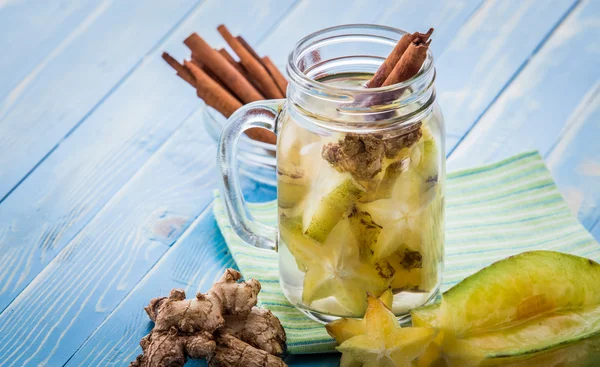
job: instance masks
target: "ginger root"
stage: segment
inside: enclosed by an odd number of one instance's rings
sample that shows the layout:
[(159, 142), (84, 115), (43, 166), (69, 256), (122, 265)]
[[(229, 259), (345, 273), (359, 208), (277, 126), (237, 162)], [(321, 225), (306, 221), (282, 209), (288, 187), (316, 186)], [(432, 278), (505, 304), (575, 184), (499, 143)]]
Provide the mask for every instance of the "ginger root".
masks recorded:
[(285, 332), (278, 319), (268, 310), (255, 307), (261, 283), (253, 279), (243, 282), (238, 282), (241, 277), (240, 273), (232, 269), (227, 269), (221, 279), (205, 294), (198, 293), (194, 299), (187, 299), (184, 291), (180, 289), (173, 289), (168, 297), (154, 298), (145, 309), (148, 315), (155, 325), (152, 331), (139, 342), (143, 351), (129, 367), (179, 367), (184, 365), (188, 357), (193, 358), (207, 358), (211, 366), (235, 367), (286, 366), (280, 357), (285, 349)]
[(357, 180), (369, 180), (376, 176), (382, 169), (382, 163), (385, 150), (384, 144), (382, 140), (370, 134), (358, 134), (348, 133), (336, 143), (330, 143), (324, 146), (322, 150), (322, 157), (340, 172), (350, 172)]
[(394, 159), (402, 149), (411, 147), (422, 138), (421, 121), (415, 127), (411, 127), (411, 131), (406, 131), (394, 136), (378, 136), (374, 134), (361, 134), (349, 133), (345, 135), (343, 139), (339, 139), (337, 143), (329, 143), (323, 146), (322, 151), (322, 158), (325, 160), (340, 172), (350, 172), (358, 181), (365, 181), (373, 179), (383, 169), (383, 158)]
[(415, 143), (419, 141), (423, 135), (421, 127), (421, 122), (419, 122), (416, 128), (412, 128), (412, 130), (404, 132), (395, 136), (384, 139), (384, 143), (386, 150), (385, 154), (387, 158), (393, 159), (402, 149), (412, 147)]
[(287, 366), (282, 359), (266, 352), (266, 351), (256, 348), (228, 333), (221, 333), (217, 338), (217, 346), (216, 351), (209, 359), (209, 367), (233, 366), (248, 367), (280, 367)]

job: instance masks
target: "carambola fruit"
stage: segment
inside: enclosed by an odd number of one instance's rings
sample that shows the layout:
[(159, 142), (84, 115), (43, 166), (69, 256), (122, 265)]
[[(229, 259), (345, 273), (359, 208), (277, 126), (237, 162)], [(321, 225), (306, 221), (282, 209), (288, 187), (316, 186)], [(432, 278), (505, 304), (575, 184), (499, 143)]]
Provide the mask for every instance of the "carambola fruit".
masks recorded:
[[(334, 178), (335, 186), (329, 191), (321, 193), (322, 185), (317, 185), (312, 189), (317, 193), (306, 198), (308, 201), (305, 205), (304, 217), (305, 235), (323, 244), (334, 227), (354, 205), (357, 200), (364, 194), (364, 188), (348, 174), (342, 174), (334, 171), (338, 177)], [(320, 176), (319, 174), (319, 179), (327, 179)], [(330, 167), (329, 170), (334, 170)], [(327, 185), (331, 183), (324, 183)]]
[(423, 136), (416, 146), (414, 146), (411, 155), (412, 167), (422, 176), (423, 180), (427, 182), (438, 181), (439, 169), (439, 163), (440, 155), (436, 141), (432, 134), (428, 128), (423, 128)]
[(383, 177), (379, 183), (375, 196), (374, 200), (385, 199), (389, 199), (392, 197), (395, 184), (402, 173), (408, 169), (410, 164), (410, 159), (406, 157), (388, 165), (385, 170)]
[[(340, 319), (333, 321), (326, 325), (327, 332), (340, 344), (352, 337), (366, 333), (366, 319), (352, 318), (340, 318)], [(392, 289), (388, 289), (378, 298), (388, 309), (392, 309), (393, 297)]]
[(313, 261), (318, 260), (321, 249), (321, 245), (317, 243), (313, 240), (303, 235), (302, 228), (302, 217), (288, 217), (282, 213), (279, 217), (279, 227), (281, 239), (283, 240), (284, 244), (293, 256), (296, 261), (297, 265), (300, 270), (305, 272), (310, 262)]
[(366, 299), (367, 291), (380, 296), (387, 288), (387, 280), (381, 277), (375, 269), (369, 264), (362, 263), (359, 258), (358, 247), (351, 230), (348, 219), (343, 219), (336, 225), (326, 243), (322, 245), (316, 259), (308, 265), (304, 279), (302, 301), (307, 305), (318, 311), (328, 313), (329, 309), (321, 309), (312, 303), (332, 296), (346, 316), (362, 316), (367, 306)]
[(279, 207), (284, 209), (291, 208), (301, 202), (309, 190), (309, 187), (304, 176), (304, 171), (300, 169), (290, 172), (284, 171), (282, 168), (278, 169), (277, 198)]
[(534, 251), (520, 254), (497, 262), (467, 278), (445, 293), (440, 304), (412, 310), (413, 325), (432, 327), (439, 330), (444, 337), (436, 341), (447, 358), (459, 361), (462, 365), (485, 364), (490, 360), (527, 356), (600, 334), (600, 265), (588, 259), (571, 255), (549, 251)]
[(373, 256), (373, 249), (375, 246), (382, 228), (381, 226), (374, 222), (371, 216), (368, 212), (358, 210), (354, 208), (348, 218), (350, 222), (351, 230), (358, 242), (360, 257), (362, 261), (370, 261)]
[[(395, 315), (378, 299), (370, 295), (368, 299), (368, 306), (363, 321), (363, 328), (356, 320), (347, 324), (353, 329), (343, 333), (337, 328), (327, 327), (330, 333), (340, 344), (337, 350), (342, 352), (341, 366), (385, 366), (396, 367), (411, 366), (418, 357), (435, 337), (435, 329), (428, 327), (419, 327), (401, 328)], [(338, 329), (332, 333), (333, 329)]]

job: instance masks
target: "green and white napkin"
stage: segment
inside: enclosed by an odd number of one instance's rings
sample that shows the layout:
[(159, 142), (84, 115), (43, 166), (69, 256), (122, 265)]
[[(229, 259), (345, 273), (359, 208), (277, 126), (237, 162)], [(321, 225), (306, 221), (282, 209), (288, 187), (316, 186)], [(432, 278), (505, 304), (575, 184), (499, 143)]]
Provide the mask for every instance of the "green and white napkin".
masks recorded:
[[(586, 257), (600, 262), (600, 246), (569, 211), (540, 155), (536, 152), (528, 152), (494, 164), (448, 174), (446, 184), (446, 223), (445, 264), (442, 292), (448, 289), (469, 275), (494, 262), (521, 252), (542, 249), (564, 252)], [(218, 192), (215, 192), (214, 214), (230, 251), (244, 277), (258, 279), (263, 285), (259, 298), (259, 305), (270, 309), (281, 321), (287, 333), (289, 351), (296, 354), (333, 351), (335, 345), (323, 326), (311, 320), (287, 302), (279, 286), (277, 253), (271, 251), (258, 249), (246, 244), (233, 232)], [(277, 218), (276, 202), (249, 204), (250, 213), (258, 220), (275, 226)]]

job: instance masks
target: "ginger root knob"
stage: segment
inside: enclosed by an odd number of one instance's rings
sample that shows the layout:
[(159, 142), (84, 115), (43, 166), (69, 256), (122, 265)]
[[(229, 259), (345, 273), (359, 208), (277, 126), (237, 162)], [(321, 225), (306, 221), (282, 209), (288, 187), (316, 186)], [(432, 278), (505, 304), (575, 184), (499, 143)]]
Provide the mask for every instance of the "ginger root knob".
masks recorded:
[(284, 352), (286, 339), (285, 332), (278, 319), (268, 310), (255, 307), (261, 283), (253, 279), (240, 283), (241, 275), (237, 270), (227, 269), (219, 281), (215, 283), (206, 294), (198, 293), (195, 298), (187, 299), (184, 291), (180, 289), (173, 289), (168, 297), (153, 298), (145, 310), (155, 325), (152, 331), (140, 341), (143, 353), (132, 362), (129, 367), (183, 367), (188, 358), (207, 358), (211, 366), (236, 367), (287, 366), (280, 357)]

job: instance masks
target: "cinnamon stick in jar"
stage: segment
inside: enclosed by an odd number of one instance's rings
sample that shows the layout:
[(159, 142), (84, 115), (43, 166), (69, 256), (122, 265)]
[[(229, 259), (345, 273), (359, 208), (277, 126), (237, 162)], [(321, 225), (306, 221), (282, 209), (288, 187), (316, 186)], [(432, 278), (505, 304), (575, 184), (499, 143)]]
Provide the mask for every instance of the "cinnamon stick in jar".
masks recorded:
[(224, 25), (220, 25), (217, 29), (229, 45), (239, 57), (242, 65), (248, 72), (251, 75), (256, 78), (257, 83), (259, 84), (264, 92), (266, 97), (270, 99), (278, 99), (284, 97), (274, 81), (269, 74), (265, 67), (261, 64), (260, 59), (256, 59), (248, 49), (236, 38), (234, 37)]
[(243, 103), (248, 103), (265, 99), (240, 72), (223, 57), (220, 53), (215, 50), (199, 36), (195, 32), (183, 42), (192, 50), (192, 58), (200, 62), (205, 65), (231, 90), (238, 96)]
[(386, 86), (399, 83), (407, 80), (416, 75), (421, 68), (427, 56), (427, 51), (431, 40), (426, 43), (419, 39), (417, 39), (412, 41), (394, 68), (381, 86)]
[(423, 42), (427, 42), (434, 30), (433, 28), (430, 28), (427, 33), (422, 33), (416, 32), (412, 34), (405, 34), (396, 45), (388, 57), (384, 61), (372, 78), (366, 85), (367, 88), (373, 88), (382, 86), (394, 68), (399, 62), (402, 56), (406, 51), (412, 42), (416, 40), (420, 40)]

